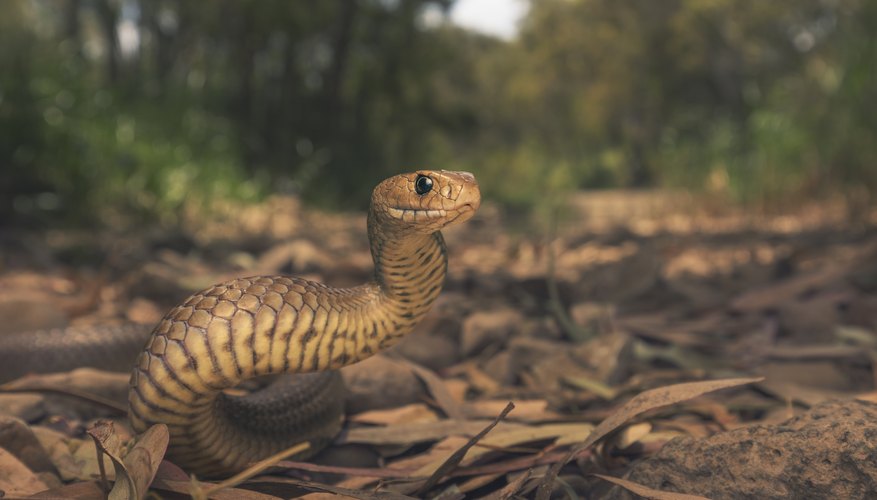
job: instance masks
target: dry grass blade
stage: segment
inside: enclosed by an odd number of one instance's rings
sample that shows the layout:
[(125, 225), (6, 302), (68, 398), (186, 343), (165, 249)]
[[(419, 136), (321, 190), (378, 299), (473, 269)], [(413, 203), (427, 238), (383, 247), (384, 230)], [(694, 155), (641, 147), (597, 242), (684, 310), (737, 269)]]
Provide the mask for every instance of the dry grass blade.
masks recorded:
[(274, 455), (255, 463), (243, 471), (221, 482), (211, 486), (203, 491), (207, 497), (221, 489), (234, 487), (252, 477), (277, 464), (292, 455), (306, 451), (310, 448), (310, 444), (306, 442), (295, 445)]
[(564, 459), (554, 464), (543, 478), (539, 486), (537, 496), (537, 500), (548, 500), (550, 496), (552, 485), (562, 467), (571, 460), (580, 452), (590, 447), (600, 439), (631, 419), (647, 411), (673, 404), (697, 397), (706, 393), (718, 390), (763, 381), (762, 377), (755, 378), (743, 378), (684, 383), (648, 390), (636, 396), (599, 424), (584, 442), (572, 448)]
[(486, 427), (480, 432), (474, 436), (465, 444), (451, 455), (422, 485), (415, 494), (421, 497), (438, 483), (440, 479), (451, 472), (463, 459), (468, 451), (482, 438), (489, 432), (514, 409), (515, 405), (510, 401), (500, 414)]
[(102, 463), (100, 453), (105, 453), (112, 461), (115, 471), (115, 482), (108, 495), (109, 500), (132, 500), (144, 498), (167, 448), (169, 437), (167, 426), (161, 424), (157, 424), (151, 427), (139, 437), (136, 444), (122, 460), (120, 457), (123, 446), (111, 422), (101, 421), (88, 430), (88, 434), (92, 437), (99, 452), (99, 463)]
[(656, 490), (649, 488), (627, 480), (610, 476), (598, 474), (592, 474), (592, 475), (615, 484), (635, 494), (648, 500), (710, 500), (705, 497), (694, 495)]

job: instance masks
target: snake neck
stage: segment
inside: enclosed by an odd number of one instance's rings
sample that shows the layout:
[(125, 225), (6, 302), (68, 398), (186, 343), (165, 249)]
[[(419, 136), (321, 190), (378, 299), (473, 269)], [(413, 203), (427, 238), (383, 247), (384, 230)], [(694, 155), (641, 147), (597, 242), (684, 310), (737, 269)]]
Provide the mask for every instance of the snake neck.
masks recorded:
[(409, 333), (428, 311), (441, 291), (447, 271), (447, 255), (444, 241), (440, 231), (429, 234), (417, 233), (403, 234), (381, 232), (374, 216), (369, 214), (369, 234), (375, 270), (374, 281), (378, 289), (378, 299), (374, 305), (393, 319), (391, 328), (385, 332), (386, 338), (382, 343), (382, 347), (392, 344), (399, 338)]

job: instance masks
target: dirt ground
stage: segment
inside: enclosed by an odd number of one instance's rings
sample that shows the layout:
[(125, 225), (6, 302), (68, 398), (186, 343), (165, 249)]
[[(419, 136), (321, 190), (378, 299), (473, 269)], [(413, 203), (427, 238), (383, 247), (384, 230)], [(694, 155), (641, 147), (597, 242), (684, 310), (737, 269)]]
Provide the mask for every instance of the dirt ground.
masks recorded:
[[(130, 434), (122, 412), (128, 376), (86, 369), (60, 375), (34, 375), (0, 386), (0, 488), (7, 497), (103, 498), (100, 464), (92, 436), (107, 452), (104, 475), (135, 484), (136, 496), (147, 494), (142, 478), (157, 474), (149, 493), (164, 498), (278, 498), (341, 495), (362, 498), (646, 498), (860, 498), (877, 497), (877, 216), (846, 213), (844, 205), (827, 202), (768, 217), (694, 202), (678, 194), (612, 192), (579, 194), (556, 224), (525, 224), (487, 203), (472, 222), (444, 233), (450, 254), (449, 277), (437, 305), (415, 333), (387, 352), (343, 370), (348, 390), (346, 430), (312, 463), (279, 462), (262, 474), (218, 489), (165, 462), (148, 473), (122, 460)], [(255, 207), (217, 206), (211, 217), (189, 216), (180, 230), (14, 232), (0, 235), (0, 334), (56, 327), (133, 322), (153, 323), (192, 292), (228, 278), (256, 274), (292, 274), (342, 287), (362, 283), (372, 275), (363, 214), (328, 214), (302, 209), (294, 198), (275, 198)], [(139, 449), (160, 463), (160, 436), (146, 436)]]

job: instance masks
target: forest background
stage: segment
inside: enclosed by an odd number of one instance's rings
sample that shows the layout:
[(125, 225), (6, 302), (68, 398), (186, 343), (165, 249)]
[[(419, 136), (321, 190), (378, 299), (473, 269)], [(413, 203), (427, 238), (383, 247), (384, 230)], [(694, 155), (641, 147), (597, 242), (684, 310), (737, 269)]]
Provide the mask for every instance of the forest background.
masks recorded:
[(220, 199), (259, 200), (271, 193), (291, 193), (332, 209), (362, 208), (376, 179), (417, 167), (468, 170), (476, 173), (487, 196), (522, 214), (584, 187), (672, 188), (760, 208), (816, 197), (842, 195), (852, 207), (872, 206), (877, 180), (877, 2), (862, 0), (531, 0), (516, 36), (508, 41), (459, 28), (447, 19), (453, 0), (337, 0), (314, 2), (279, 0), (3, 0), (0, 15), (0, 225), (85, 224), (112, 221), (115, 215), (174, 223), (183, 209)]

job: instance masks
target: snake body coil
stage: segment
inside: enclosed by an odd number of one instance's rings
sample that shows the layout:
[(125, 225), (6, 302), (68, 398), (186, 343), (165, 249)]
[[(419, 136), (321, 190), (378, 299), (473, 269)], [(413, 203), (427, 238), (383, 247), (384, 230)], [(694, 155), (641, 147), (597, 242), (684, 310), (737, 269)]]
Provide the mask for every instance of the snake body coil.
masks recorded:
[[(473, 175), (463, 172), (421, 171), (389, 178), (374, 188), (368, 218), (368, 231), (375, 268), (374, 281), (358, 287), (342, 289), (292, 277), (264, 276), (231, 280), (198, 293), (170, 311), (156, 327), (138, 359), (130, 380), (129, 415), (134, 429), (140, 432), (157, 423), (168, 424), (171, 436), (169, 455), (179, 466), (202, 475), (220, 475), (236, 472), (250, 463), (306, 440), (317, 450), (333, 438), (341, 426), (340, 376), (334, 370), (368, 357), (393, 344), (413, 329), (440, 294), (448, 262), (440, 228), (470, 219), (480, 204), (480, 191)], [(277, 384), (247, 397), (231, 397), (222, 392), (252, 377), (285, 373), (305, 374), (292, 384)]]

